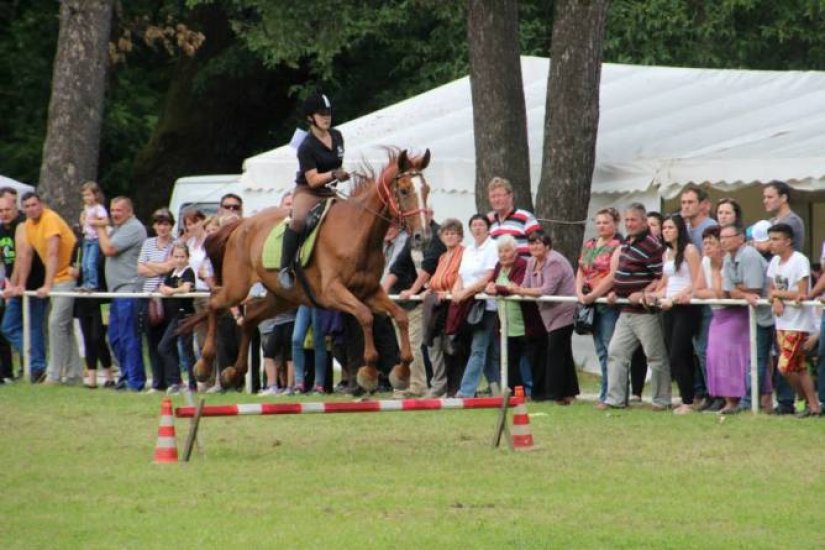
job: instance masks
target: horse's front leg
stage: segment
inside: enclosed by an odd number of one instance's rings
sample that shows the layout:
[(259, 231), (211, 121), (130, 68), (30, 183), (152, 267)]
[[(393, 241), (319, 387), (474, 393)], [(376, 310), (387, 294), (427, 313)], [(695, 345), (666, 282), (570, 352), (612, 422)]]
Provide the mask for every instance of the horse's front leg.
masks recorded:
[(277, 313), (274, 294), (267, 293), (264, 299), (257, 301), (250, 302), (246, 309), (241, 326), (241, 338), (239, 344), (239, 352), (234, 365), (226, 368), (221, 373), (223, 387), (240, 387), (248, 370), (248, 361), (249, 349), (252, 337), (259, 323), (265, 319), (272, 317)]
[(327, 303), (334, 304), (335, 309), (343, 312), (352, 314), (358, 321), (361, 326), (364, 337), (364, 365), (358, 371), (356, 378), (357, 382), (365, 391), (372, 392), (376, 390), (378, 385), (378, 373), (376, 366), (378, 359), (378, 355), (373, 336), (373, 315), (369, 308), (359, 300), (345, 287), (339, 282), (331, 283), (324, 293)]
[(407, 312), (396, 303), (392, 301), (384, 291), (380, 290), (366, 301), (373, 311), (388, 313), (396, 323), (400, 337), (400, 364), (394, 366), (389, 375), (390, 382), (393, 388), (403, 390), (409, 388), (410, 374), (410, 365), (413, 360), (409, 335), (409, 322)]
[(206, 334), (200, 357), (195, 364), (194, 369), (195, 379), (200, 382), (208, 382), (212, 375), (216, 350), (215, 342), (216, 330), (216, 312), (209, 306), (207, 306), (207, 327)]

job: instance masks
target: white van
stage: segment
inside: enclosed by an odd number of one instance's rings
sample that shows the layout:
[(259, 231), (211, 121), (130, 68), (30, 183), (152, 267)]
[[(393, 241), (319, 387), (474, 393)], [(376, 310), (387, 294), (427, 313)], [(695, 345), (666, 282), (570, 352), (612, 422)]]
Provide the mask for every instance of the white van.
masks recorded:
[(173, 229), (173, 234), (177, 234), (177, 230), (184, 211), (190, 208), (196, 208), (208, 215), (214, 214), (218, 209), (221, 197), (228, 193), (233, 193), (243, 198), (240, 175), (204, 175), (202, 176), (188, 176), (180, 178), (175, 182), (170, 199), (168, 208), (175, 217), (176, 223)]

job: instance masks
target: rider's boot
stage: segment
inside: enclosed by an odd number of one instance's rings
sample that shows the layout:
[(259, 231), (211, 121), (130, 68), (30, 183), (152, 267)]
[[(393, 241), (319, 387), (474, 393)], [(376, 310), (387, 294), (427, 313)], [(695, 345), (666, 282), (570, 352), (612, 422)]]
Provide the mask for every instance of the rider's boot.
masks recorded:
[(281, 265), (279, 273), (279, 283), (282, 288), (289, 291), (294, 285), (294, 276), (291, 269), (291, 265), (296, 254), (299, 237), (298, 233), (287, 226), (284, 232), (282, 247)]

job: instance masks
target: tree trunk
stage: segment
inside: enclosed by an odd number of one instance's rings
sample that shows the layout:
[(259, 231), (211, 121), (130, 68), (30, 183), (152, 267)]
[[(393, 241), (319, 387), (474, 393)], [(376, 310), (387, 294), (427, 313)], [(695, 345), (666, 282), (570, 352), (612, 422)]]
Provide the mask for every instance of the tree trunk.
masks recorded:
[(84, 181), (96, 179), (103, 114), (106, 70), (108, 62), (108, 44), (111, 24), (113, 0), (62, 0), (60, 8), (60, 26), (54, 66), (46, 136), (44, 143), (38, 190), (48, 204), (71, 222), (77, 219), (81, 207), (80, 186)]
[(557, 0), (551, 47), (551, 67), (549, 72), (545, 125), (545, 141), (541, 176), (537, 199), (537, 217), (541, 219), (553, 240), (555, 248), (575, 264), (581, 246), (590, 198), (590, 189), (594, 166), (599, 114), (599, 97), (602, 51), (608, 0)]
[(518, 8), (518, 1), (482, 0), (468, 0), (468, 35), (476, 165), (476, 206), (481, 213), (490, 210), (486, 187), (491, 177), (498, 176), (508, 179), (514, 187), (516, 206), (531, 210), (533, 205), (530, 189), (530, 173), (526, 115), (520, 59)]

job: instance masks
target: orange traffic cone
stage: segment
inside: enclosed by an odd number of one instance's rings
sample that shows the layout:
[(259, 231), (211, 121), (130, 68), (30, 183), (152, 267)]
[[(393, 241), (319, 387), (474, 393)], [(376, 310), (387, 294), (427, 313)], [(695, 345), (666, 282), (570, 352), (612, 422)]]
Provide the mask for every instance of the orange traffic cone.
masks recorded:
[(534, 449), (534, 443), (529, 422), (529, 417), (524, 400), (524, 392), (522, 387), (519, 386), (515, 388), (515, 398), (521, 398), (520, 404), (516, 405), (513, 415), (513, 423), (511, 431), (512, 446), (515, 451), (528, 451)]
[(161, 414), (157, 441), (154, 454), (154, 463), (158, 464), (167, 463), (178, 463), (178, 457), (174, 421), (171, 401), (169, 397), (164, 397), (161, 403)]

